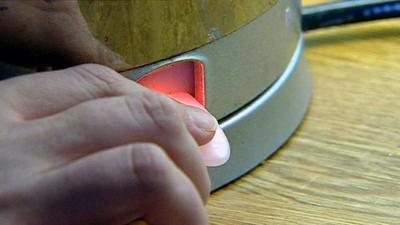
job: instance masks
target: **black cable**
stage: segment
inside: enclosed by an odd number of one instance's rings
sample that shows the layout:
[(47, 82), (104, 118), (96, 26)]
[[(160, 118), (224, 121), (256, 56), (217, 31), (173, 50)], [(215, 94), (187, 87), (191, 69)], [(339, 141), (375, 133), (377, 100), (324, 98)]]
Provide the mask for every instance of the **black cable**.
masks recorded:
[(400, 0), (350, 0), (344, 1), (317, 5), (303, 8), (302, 13), (302, 27), (304, 31), (327, 27), (352, 23), (368, 21), (398, 17), (400, 17)]

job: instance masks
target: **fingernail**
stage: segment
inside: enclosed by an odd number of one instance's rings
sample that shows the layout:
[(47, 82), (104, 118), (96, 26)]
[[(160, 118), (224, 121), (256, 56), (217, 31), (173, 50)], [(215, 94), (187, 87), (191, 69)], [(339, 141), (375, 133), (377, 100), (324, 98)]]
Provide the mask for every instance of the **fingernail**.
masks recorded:
[(204, 110), (193, 107), (187, 107), (187, 111), (188, 117), (193, 126), (195, 126), (200, 129), (207, 131), (214, 131), (216, 130), (218, 126), (218, 122), (217, 121), (212, 115), (205, 111)]
[(201, 151), (204, 161), (206, 165), (212, 167), (221, 166), (226, 163), (229, 159), (230, 155), (230, 148), (228, 140), (226, 136), (221, 128), (217, 128), (217, 129), (213, 138), (210, 142), (204, 145), (200, 146)]

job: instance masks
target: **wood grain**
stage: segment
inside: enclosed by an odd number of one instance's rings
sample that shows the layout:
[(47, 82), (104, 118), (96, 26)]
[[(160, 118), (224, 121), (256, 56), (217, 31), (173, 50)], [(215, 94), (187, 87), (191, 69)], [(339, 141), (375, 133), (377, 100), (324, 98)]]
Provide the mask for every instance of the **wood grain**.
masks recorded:
[(277, 0), (216, 0), (212, 1), (204, 0), (130, 0), (96, 1), (78, 0), (82, 14), (94, 36), (107, 47), (124, 58), (129, 65), (136, 66), (146, 64), (194, 49), (224, 36), (236, 30), (251, 21), (276, 4)]
[[(246, 176), (212, 195), (208, 205), (211, 223), (215, 225), (238, 224), (254, 225), (267, 224), (400, 224), (400, 20), (388, 20), (311, 32), (306, 35), (306, 55), (310, 68), (314, 85), (314, 93), (311, 107), (305, 121), (295, 135), (277, 154)], [(324, 2), (309, 0), (305, 4)]]

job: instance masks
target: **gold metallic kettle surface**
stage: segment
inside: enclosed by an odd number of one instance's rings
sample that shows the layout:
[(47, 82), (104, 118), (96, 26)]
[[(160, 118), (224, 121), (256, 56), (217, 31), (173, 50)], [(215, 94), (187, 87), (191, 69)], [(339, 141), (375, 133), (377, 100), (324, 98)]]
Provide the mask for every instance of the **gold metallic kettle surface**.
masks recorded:
[(135, 67), (153, 62), (188, 51), (220, 38), (240, 28), (270, 9), (279, 0), (118, 0), (110, 1), (78, 0), (81, 12), (93, 36), (124, 60), (126, 64)]

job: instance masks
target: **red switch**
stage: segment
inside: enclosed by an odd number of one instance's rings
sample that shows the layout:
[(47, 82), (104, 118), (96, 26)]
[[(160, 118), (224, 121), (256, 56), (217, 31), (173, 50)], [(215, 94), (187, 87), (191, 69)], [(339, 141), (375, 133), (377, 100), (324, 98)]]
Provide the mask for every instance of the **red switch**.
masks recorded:
[(185, 92), (193, 96), (201, 105), (205, 106), (205, 91), (204, 66), (201, 62), (197, 61), (179, 61), (181, 62), (172, 63), (157, 69), (141, 77), (137, 82), (148, 88), (158, 92), (163, 93), (168, 95), (172, 93), (181, 92)]
[[(205, 96), (204, 73), (204, 67), (202, 63), (198, 61), (183, 61), (167, 65), (149, 73), (142, 77), (137, 82), (150, 89), (165, 94), (178, 101), (184, 104), (200, 108), (205, 110)], [(219, 166), (225, 164), (229, 158), (230, 154), (230, 149), (228, 141), (222, 129), (219, 126), (212, 140), (208, 143), (200, 147), (203, 158), (207, 166)]]

